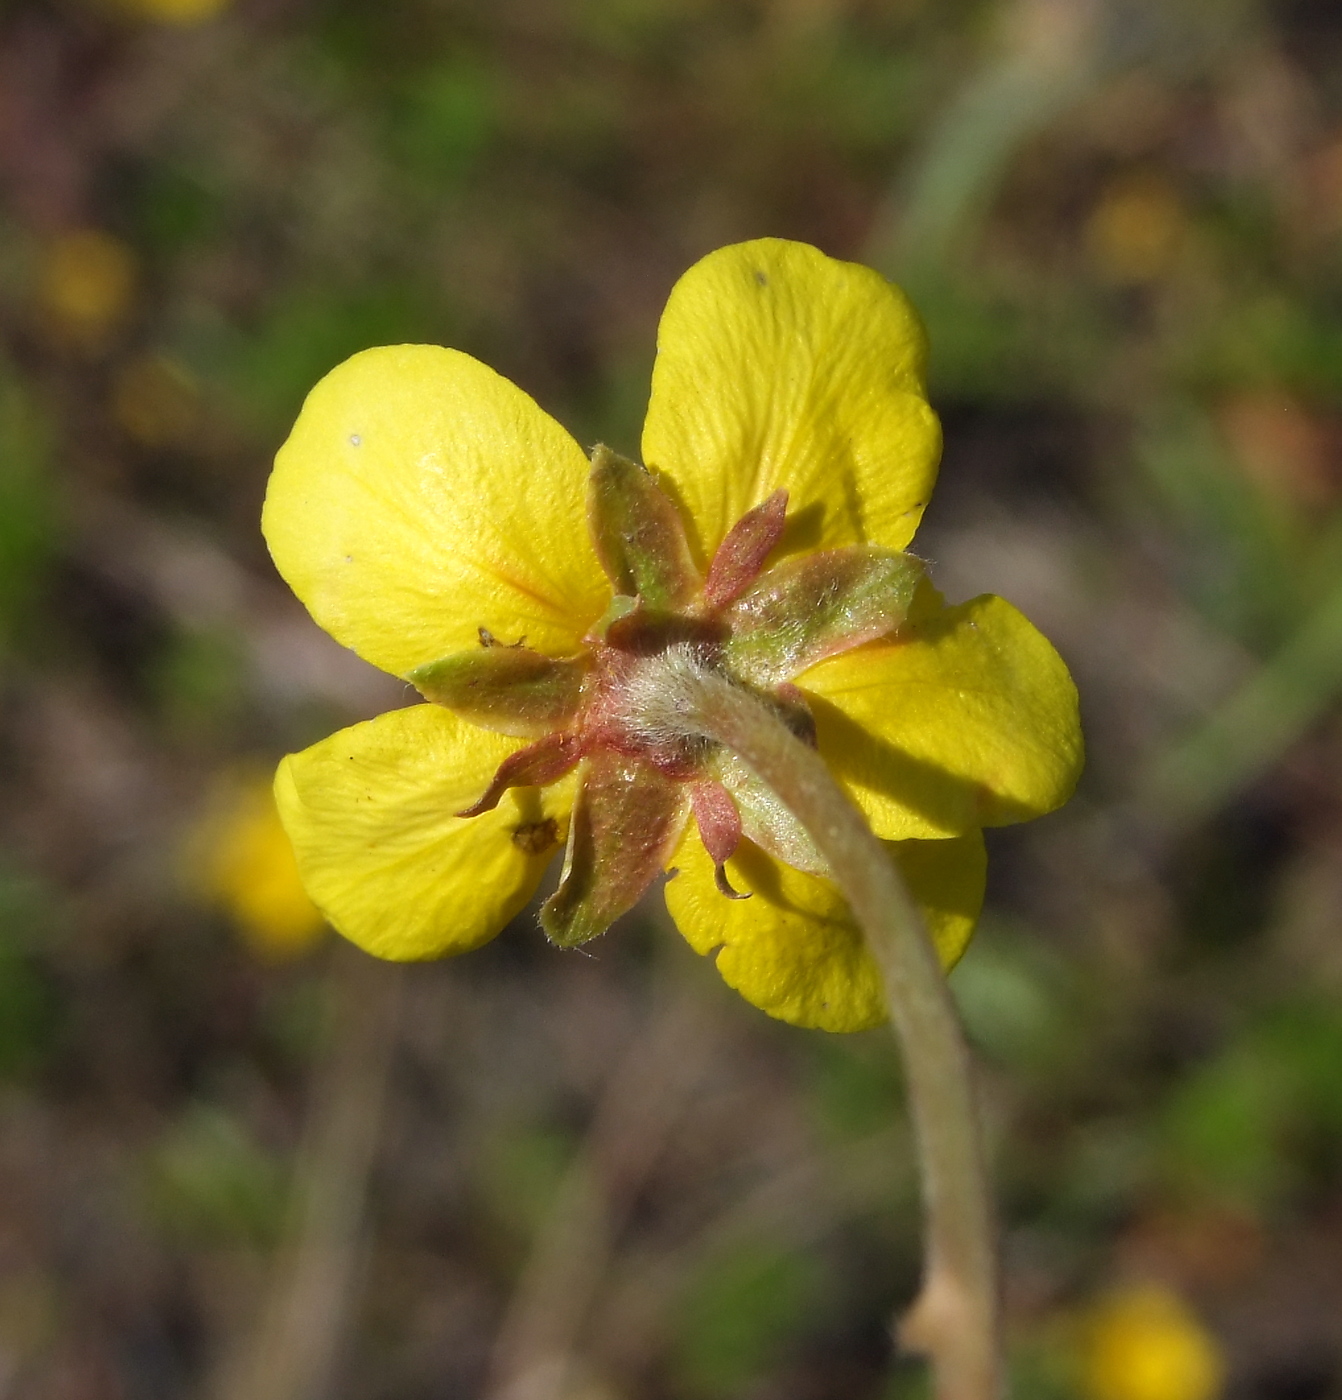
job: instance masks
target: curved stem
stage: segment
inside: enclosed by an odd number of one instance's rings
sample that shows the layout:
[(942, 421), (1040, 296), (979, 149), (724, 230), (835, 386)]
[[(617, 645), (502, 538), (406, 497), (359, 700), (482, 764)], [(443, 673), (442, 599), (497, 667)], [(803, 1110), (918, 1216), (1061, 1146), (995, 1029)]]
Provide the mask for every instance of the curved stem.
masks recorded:
[(648, 701), (644, 716), (671, 729), (698, 734), (733, 750), (798, 818), (828, 862), (881, 968), (893, 1023), (904, 1056), (911, 1112), (922, 1168), (926, 1253), (922, 1289), (898, 1331), (903, 1345), (928, 1356), (934, 1372), (936, 1400), (997, 1400), (1006, 1393), (999, 1337), (999, 1310), (993, 1212), (977, 1122), (969, 1054), (936, 952), (897, 867), (835, 781), (819, 754), (796, 738), (769, 708), (740, 688), (687, 660)]

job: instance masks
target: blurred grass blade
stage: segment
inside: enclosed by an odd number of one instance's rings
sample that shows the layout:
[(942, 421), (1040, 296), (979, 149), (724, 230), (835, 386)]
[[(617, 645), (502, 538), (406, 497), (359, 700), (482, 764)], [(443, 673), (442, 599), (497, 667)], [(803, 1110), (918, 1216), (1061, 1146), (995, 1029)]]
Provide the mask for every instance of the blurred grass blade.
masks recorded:
[(402, 970), (377, 963), (347, 944), (335, 945), (327, 992), (332, 1023), (327, 1059), (317, 1067), (313, 1106), (295, 1166), (290, 1234), (276, 1256), (255, 1331), (223, 1364), (211, 1390), (217, 1400), (325, 1400), (336, 1392), (358, 1298), (368, 1230), (367, 1188), (383, 1126), (389, 1074), (398, 1036)]
[(1200, 729), (1156, 760), (1137, 787), (1138, 804), (1156, 814), (1162, 826), (1187, 826), (1213, 813), (1226, 799), (1264, 773), (1324, 713), (1342, 690), (1342, 584), (1340, 580), (1276, 655), (1218, 709)]
[(975, 231), (1011, 161), (1024, 142), (1051, 122), (1092, 87), (1096, 70), (1094, 4), (1055, 0), (1020, 0), (1007, 19), (1007, 45), (999, 57), (979, 72), (941, 114), (903, 186), (897, 229), (873, 239), (874, 256), (888, 266), (919, 268), (945, 260), (947, 252)]

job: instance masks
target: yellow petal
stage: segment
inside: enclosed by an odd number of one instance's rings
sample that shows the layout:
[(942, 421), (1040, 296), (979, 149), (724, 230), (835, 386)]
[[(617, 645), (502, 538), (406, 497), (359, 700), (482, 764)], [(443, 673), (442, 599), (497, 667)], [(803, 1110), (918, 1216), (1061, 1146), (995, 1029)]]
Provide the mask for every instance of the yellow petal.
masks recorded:
[(523, 742), (475, 728), (438, 706), (420, 705), (391, 712), (345, 730), (281, 762), (276, 778), (276, 801), (310, 896), (337, 930), (375, 956), (404, 961), (428, 959), (469, 950), (492, 938), (527, 902), (560, 843), (571, 798), (571, 784), (509, 790), (494, 811), (467, 820), (453, 816), (481, 795), (500, 762)]
[(966, 603), (917, 615), (897, 640), (862, 648), (816, 665), (799, 682), (812, 704), (820, 750), (883, 839), (939, 837), (1032, 818), (1058, 807), (1070, 796), (1082, 766), (1083, 752), (1075, 686), (1057, 652), (1020, 612), (1000, 598), (985, 595)]
[(1160, 1285), (1148, 1284), (1127, 1287), (1098, 1306), (1089, 1318), (1081, 1366), (1082, 1393), (1090, 1400), (1212, 1400), (1223, 1392), (1226, 1364), (1217, 1342), (1178, 1295)]
[[(726, 983), (767, 1014), (797, 1025), (839, 1032), (860, 1030), (881, 1023), (887, 1016), (880, 974), (839, 890), (828, 880), (792, 869), (745, 840), (726, 867), (732, 887), (752, 895), (748, 900), (729, 900), (716, 888), (713, 863), (693, 825), (683, 839), (674, 863), (678, 871), (665, 886), (666, 903), (675, 922), (693, 948), (704, 956), (717, 950), (716, 966)], [(945, 967), (953, 966), (968, 942), (982, 902), (987, 862), (979, 831), (952, 840), (887, 843), (923, 912)]]
[(520, 641), (549, 654), (572, 653), (611, 595), (588, 540), (586, 520), (587, 461), (575, 441), (522, 391), (472, 358), (447, 348), (412, 345), (368, 349), (340, 365), (315, 386), (275, 463), (261, 523), (276, 566), (322, 627), (373, 664), (399, 675), (477, 643), (480, 625), (508, 644)]
[(941, 444), (939, 424), (924, 398), (925, 335), (915, 313), (901, 293), (868, 267), (832, 260), (807, 244), (765, 239), (718, 249), (691, 268), (674, 287), (661, 321), (649, 409), (643, 435), (644, 462), (667, 477), (692, 519), (695, 544), (705, 564), (734, 522), (780, 487), (788, 490), (788, 525), (780, 551), (871, 542), (902, 550), (912, 537), (933, 484)]

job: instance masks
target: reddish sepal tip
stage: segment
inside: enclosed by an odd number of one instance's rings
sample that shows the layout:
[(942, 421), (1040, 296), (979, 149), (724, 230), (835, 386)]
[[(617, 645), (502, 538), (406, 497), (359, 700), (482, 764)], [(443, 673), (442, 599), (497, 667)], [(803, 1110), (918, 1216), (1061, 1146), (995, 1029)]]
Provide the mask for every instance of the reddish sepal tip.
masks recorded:
[(464, 819), (480, 815), (495, 808), (506, 791), (511, 787), (547, 786), (562, 777), (576, 765), (582, 756), (581, 744), (574, 735), (559, 734), (549, 736), (513, 754), (500, 765), (486, 791), (478, 801), (455, 815)]
[(722, 607), (734, 600), (758, 575), (767, 557), (781, 537), (784, 528), (788, 495), (787, 490), (779, 489), (771, 494), (763, 503), (745, 514), (729, 531), (715, 553), (710, 565), (704, 588), (705, 601), (713, 608)]
[(726, 897), (735, 900), (743, 900), (751, 897), (750, 892), (737, 891), (731, 884), (727, 876), (724, 864), (716, 864), (714, 878), (717, 889)]

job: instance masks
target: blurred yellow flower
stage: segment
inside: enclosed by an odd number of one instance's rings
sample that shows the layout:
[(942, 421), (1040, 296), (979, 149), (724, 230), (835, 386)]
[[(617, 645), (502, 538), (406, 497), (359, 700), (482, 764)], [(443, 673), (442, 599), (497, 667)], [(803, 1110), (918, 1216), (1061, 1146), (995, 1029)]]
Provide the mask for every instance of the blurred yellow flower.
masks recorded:
[(136, 285), (136, 261), (132, 250), (117, 237), (98, 229), (86, 228), (63, 233), (46, 246), (41, 257), (37, 286), (39, 303), (58, 333), (89, 344), (97, 344), (116, 328), (130, 308)]
[(1225, 1371), (1222, 1354), (1216, 1342), (1175, 1292), (1155, 1284), (1125, 1288), (1099, 1304), (1091, 1315), (1085, 1330), (1081, 1377), (1084, 1400), (1212, 1400), (1221, 1393)]
[(189, 26), (203, 23), (217, 16), (230, 6), (233, 0), (123, 0), (126, 6), (132, 14), (143, 19), (168, 25)]
[(261, 523), (276, 566), (319, 624), (375, 665), (407, 679), (428, 700), (343, 731), (281, 762), (275, 792), (309, 892), (339, 931), (378, 956), (407, 960), (459, 953), (491, 939), (530, 899), (556, 849), (565, 848), (561, 885), (540, 910), (546, 934), (563, 947), (585, 943), (631, 907), (665, 867), (667, 907), (681, 932), (747, 1000), (780, 1019), (839, 1032), (873, 1026), (887, 1016), (879, 970), (821, 855), (799, 823), (732, 755), (651, 721), (645, 698), (693, 667), (753, 694), (820, 751), (904, 873), (947, 966), (964, 950), (981, 905), (986, 860), (981, 828), (1035, 817), (1067, 800), (1082, 764), (1076, 690), (1058, 654), (1018, 611), (994, 596), (948, 607), (907, 552), (935, 479), (941, 431), (924, 393), (925, 335), (908, 301), (879, 274), (797, 243), (764, 239), (711, 252), (676, 283), (661, 321), (640, 466), (598, 446), (591, 457), (522, 391), (467, 355), (435, 346), (391, 346), (359, 353), (317, 384), (274, 465)]
[(320, 939), (326, 925), (304, 890), (291, 844), (279, 819), (269, 779), (256, 776), (230, 777), (222, 781), (198, 830), (193, 835), (192, 865), (199, 892), (223, 906), (253, 949), (266, 959), (283, 960), (299, 956)]
[(1107, 279), (1122, 283), (1137, 283), (1156, 280), (1170, 270), (1182, 247), (1187, 221), (1175, 190), (1166, 182), (1152, 178), (1121, 181), (1106, 191), (1088, 219), (1084, 233), (1086, 249), (1096, 270)]

